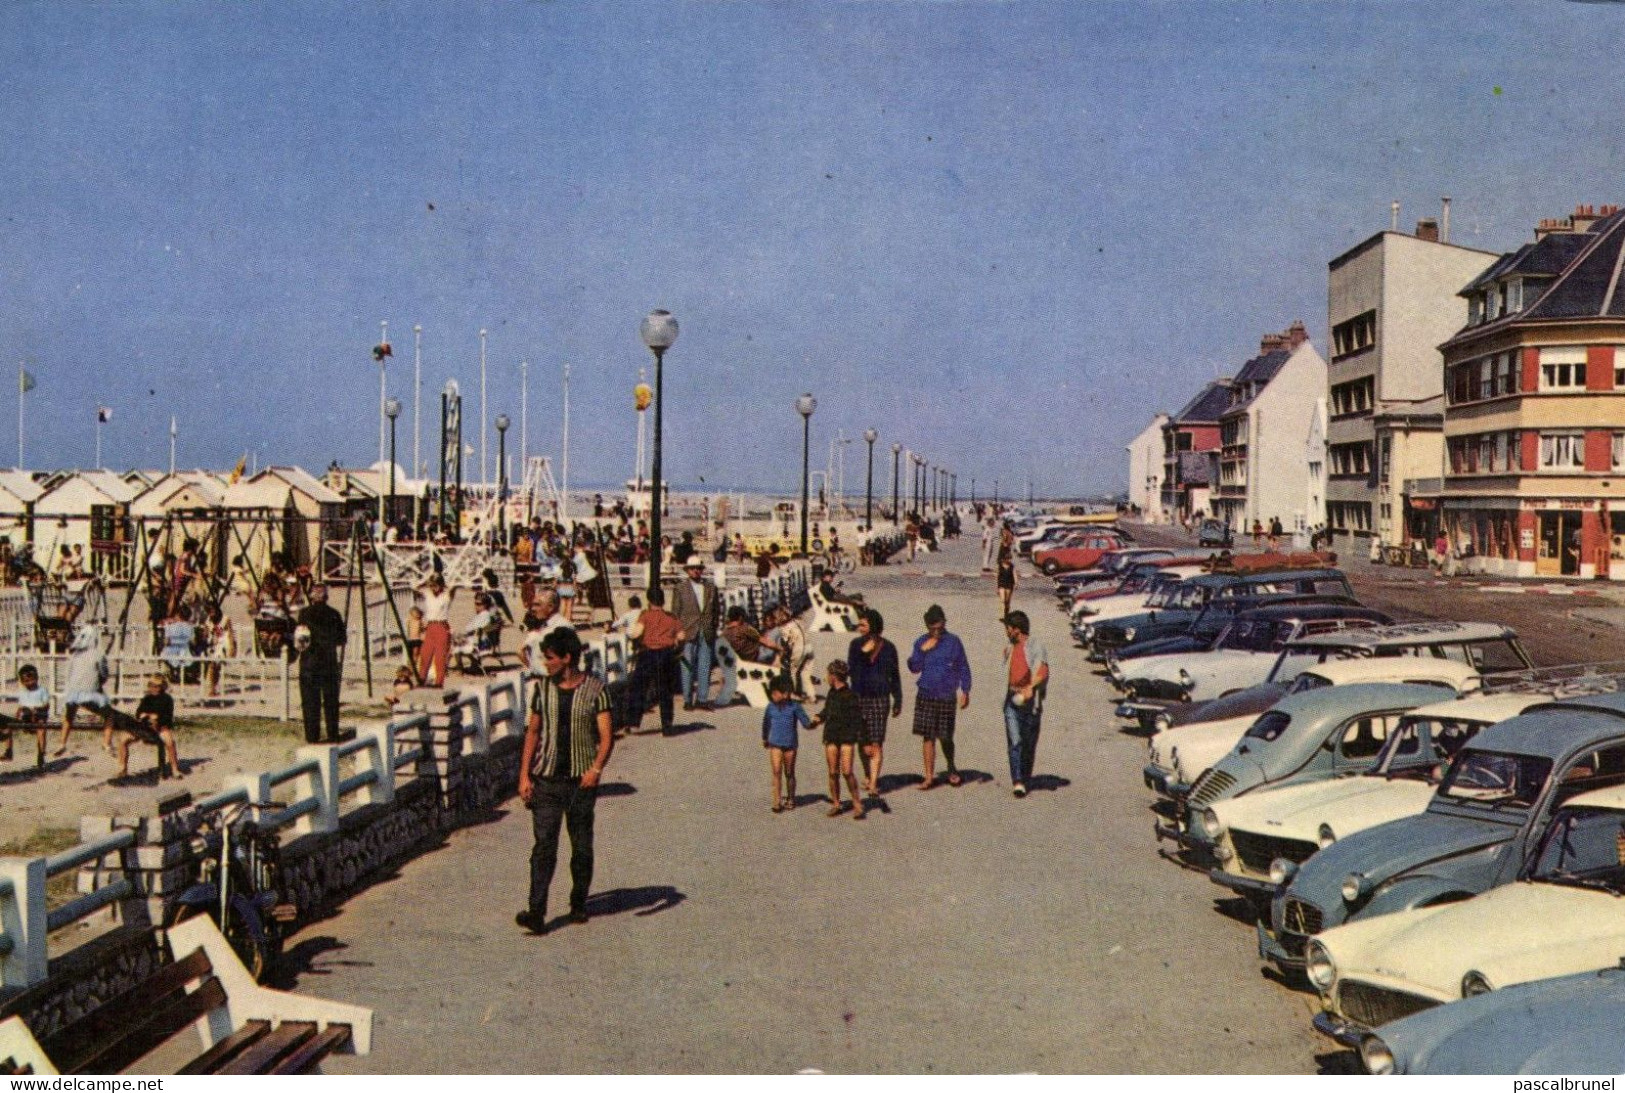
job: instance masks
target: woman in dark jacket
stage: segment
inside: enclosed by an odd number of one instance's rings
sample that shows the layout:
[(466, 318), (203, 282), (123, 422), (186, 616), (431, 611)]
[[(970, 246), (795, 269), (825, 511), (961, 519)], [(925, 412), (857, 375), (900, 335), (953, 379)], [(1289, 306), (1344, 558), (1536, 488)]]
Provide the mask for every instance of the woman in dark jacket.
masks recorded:
[(888, 718), (898, 716), (902, 708), (902, 685), (896, 646), (882, 636), (884, 624), (879, 612), (871, 608), (863, 611), (859, 616), (857, 637), (852, 640), (847, 659), (851, 689), (857, 697), (863, 718), (863, 728), (860, 739), (862, 763), (865, 771), (865, 792), (877, 795), (883, 759), (883, 748)]

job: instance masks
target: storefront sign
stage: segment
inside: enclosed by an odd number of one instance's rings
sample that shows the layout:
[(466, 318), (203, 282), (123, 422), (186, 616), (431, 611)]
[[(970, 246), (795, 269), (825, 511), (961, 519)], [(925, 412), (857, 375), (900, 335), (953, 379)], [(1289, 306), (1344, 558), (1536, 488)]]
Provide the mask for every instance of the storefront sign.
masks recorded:
[(1534, 530), (1531, 528), (1521, 528), (1519, 534), (1520, 549), (1525, 550), (1532, 550), (1534, 547)]

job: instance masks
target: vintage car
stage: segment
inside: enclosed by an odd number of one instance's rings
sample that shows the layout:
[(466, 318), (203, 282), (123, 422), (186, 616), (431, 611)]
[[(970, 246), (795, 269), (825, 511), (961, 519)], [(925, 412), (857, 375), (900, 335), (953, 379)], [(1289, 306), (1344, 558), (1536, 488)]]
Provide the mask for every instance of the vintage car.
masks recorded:
[(1083, 592), (1105, 585), (1119, 583), (1135, 564), (1174, 557), (1174, 551), (1165, 548), (1143, 547), (1124, 547), (1107, 553), (1096, 566), (1064, 574), (1056, 578), (1056, 597), (1064, 610), (1069, 610), (1076, 597)]
[[(1617, 965), (1625, 948), (1625, 915), (1620, 909), (1625, 892), (1625, 787), (1617, 785), (1577, 794), (1556, 810), (1539, 844), (1515, 880), (1463, 901), (1416, 908), (1328, 929), (1309, 942), (1304, 971), (1321, 995), (1322, 1012), (1314, 1019), (1315, 1028), (1346, 1046), (1355, 1047), (1377, 1026), (1429, 1007), (1520, 983)], [(1488, 799), (1510, 787), (1485, 781), (1476, 787)]]
[(1087, 621), (1092, 624), (1124, 616), (1135, 615), (1149, 611), (1177, 609), (1177, 601), (1189, 593), (1179, 587), (1187, 580), (1202, 575), (1200, 565), (1160, 565), (1156, 563), (1147, 563), (1136, 567), (1118, 587), (1084, 594), (1075, 599), (1071, 612), (1074, 637), (1080, 634)]
[(1222, 831), (1212, 805), (1272, 787), (1325, 780), (1368, 769), (1405, 711), (1439, 701), (1450, 690), (1435, 684), (1363, 683), (1313, 690), (1289, 696), (1258, 717), (1231, 749), (1198, 776), (1185, 793), (1180, 786), (1170, 787), (1176, 800), (1183, 796), (1187, 806), (1171, 823), (1155, 823), (1157, 839), (1170, 839), (1188, 849), (1214, 851)]
[(1086, 530), (1072, 533), (1054, 543), (1034, 549), (1032, 557), (1033, 563), (1046, 575), (1053, 576), (1061, 572), (1086, 569), (1097, 564), (1110, 551), (1125, 547), (1126, 541), (1112, 530)]
[(1381, 612), (1366, 607), (1316, 604), (1290, 604), (1257, 608), (1237, 614), (1206, 652), (1183, 650), (1127, 660), (1108, 657), (1108, 673), (1130, 699), (1147, 698), (1181, 703), (1215, 698), (1268, 680), (1285, 647), (1307, 636), (1390, 625), (1393, 619)]
[(1362, 1065), (1370, 1074), (1428, 1074), (1432, 1075), (1613, 1074), (1625, 1072), (1625, 985), (1625, 969), (1617, 966), (1567, 976), (1530, 981), (1426, 1009), (1383, 1025), (1361, 1040), (1359, 1048)]
[[(1527, 672), (1532, 667), (1513, 630), (1493, 623), (1422, 622), (1351, 631), (1345, 639), (1336, 635), (1311, 636), (1291, 645), (1258, 692), (1250, 689), (1222, 700), (1224, 712), (1208, 712), (1204, 703), (1174, 704), (1145, 698), (1120, 704), (1117, 713), (1124, 718), (1139, 720), (1143, 726), (1158, 731), (1183, 724), (1228, 718), (1269, 708), (1304, 669), (1316, 664), (1347, 658), (1381, 658), (1397, 656), (1452, 659), (1470, 667), (1476, 675), (1509, 670)], [(1311, 677), (1303, 686), (1316, 682)]]
[(1270, 922), (1259, 924), (1260, 955), (1284, 968), (1301, 967), (1309, 940), (1334, 926), (1467, 898), (1513, 880), (1556, 809), (1578, 793), (1625, 783), (1625, 695), (1605, 693), (1570, 697), (1546, 703), (1485, 729), (1460, 751), (1424, 813), (1387, 822), (1341, 838), (1305, 861), (1271, 905)]
[(1482, 679), (1470, 665), (1440, 657), (1367, 658), (1327, 661), (1299, 671), (1284, 656), (1276, 678), (1291, 678), (1264, 710), (1245, 710), (1238, 714), (1228, 708), (1226, 702), (1253, 693), (1269, 697), (1264, 683), (1257, 692), (1246, 692), (1209, 704), (1214, 720), (1186, 723), (1156, 730), (1148, 742), (1149, 762), (1144, 771), (1145, 784), (1160, 795), (1180, 801), (1187, 787), (1208, 768), (1229, 752), (1258, 717), (1288, 696), (1339, 685), (1376, 682), (1396, 682), (1443, 686), (1458, 696), (1478, 690)]
[(1189, 578), (1165, 608), (1138, 614), (1130, 614), (1114, 620), (1097, 618), (1080, 628), (1074, 627), (1074, 634), (1089, 650), (1091, 660), (1103, 660), (1110, 651), (1153, 635), (1166, 636), (1182, 632), (1194, 624), (1205, 607), (1216, 601), (1269, 595), (1280, 596), (1322, 595), (1355, 599), (1352, 588), (1341, 570), (1306, 569), (1248, 574), (1207, 574)]
[(1264, 607), (1278, 606), (1362, 608), (1360, 604), (1346, 597), (1334, 595), (1301, 595), (1287, 593), (1214, 600), (1188, 629), (1181, 632), (1161, 633), (1161, 628), (1154, 625), (1143, 628), (1132, 643), (1106, 651), (1104, 662), (1112, 685), (1121, 691), (1139, 659), (1166, 656), (1177, 653), (1206, 652), (1212, 648), (1237, 614)]
[[(1451, 758), (1482, 729), (1552, 699), (1549, 694), (1512, 691), (1476, 694), (1418, 707), (1403, 717), (1369, 768), (1356, 774), (1327, 781), (1285, 786), (1213, 804), (1217, 865), (1210, 873), (1211, 880), (1256, 902), (1266, 914), (1269, 901), (1305, 860), (1340, 837), (1425, 810)], [(1212, 827), (1204, 833), (1215, 838)]]
[(1222, 548), (1227, 549), (1233, 546), (1234, 536), (1229, 524), (1219, 520), (1209, 518), (1202, 521), (1197, 534), (1198, 546), (1204, 548)]

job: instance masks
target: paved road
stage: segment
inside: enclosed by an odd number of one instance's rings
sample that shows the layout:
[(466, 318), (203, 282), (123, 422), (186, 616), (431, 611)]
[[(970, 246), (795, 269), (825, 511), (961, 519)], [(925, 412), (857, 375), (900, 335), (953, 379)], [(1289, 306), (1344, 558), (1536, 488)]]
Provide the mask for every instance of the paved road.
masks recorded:
[[(376, 1007), (375, 1053), (334, 1062), (338, 1072), (947, 1072), (1312, 1072), (1324, 1044), (1308, 1027), (1312, 999), (1261, 976), (1250, 929), (1219, 911), (1211, 883), (1160, 860), (1154, 851), (1140, 739), (1119, 733), (1109, 713), (1108, 690), (1066, 640), (1045, 579), (1029, 579), (1017, 593), (1056, 664), (1038, 757), (1039, 789), (1023, 801), (1011, 797), (998, 712), (1003, 634), (990, 581), (974, 573), (977, 544), (967, 539), (915, 566), (891, 566), (851, 578), (888, 617), (889, 633), (906, 651), (928, 603), (940, 602), (969, 649), (979, 686), (959, 725), (961, 767), (976, 774), (964, 788), (917, 792), (920, 752), (908, 729), (912, 698), (888, 739), (885, 809), (862, 823), (824, 816), (822, 757), (811, 747), (800, 755), (801, 808), (773, 816), (758, 716), (741, 709), (714, 714), (679, 735), (621, 741), (599, 807), (595, 919), (539, 938), (522, 936), (511, 922), (524, 897), (529, 816), (516, 806), (488, 825), (464, 831), (292, 939), (296, 989)], [(845, 650), (842, 636), (817, 635), (820, 658)], [(562, 863), (553, 904), (564, 906)]]

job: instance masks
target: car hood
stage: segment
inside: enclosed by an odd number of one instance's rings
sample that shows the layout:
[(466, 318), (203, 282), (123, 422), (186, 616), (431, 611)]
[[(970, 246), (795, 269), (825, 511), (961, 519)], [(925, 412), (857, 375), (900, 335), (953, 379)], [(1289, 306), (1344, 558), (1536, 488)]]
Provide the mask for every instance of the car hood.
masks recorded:
[(1222, 697), (1206, 701), (1181, 704), (1164, 711), (1174, 726), (1229, 719), (1242, 716), (1259, 714), (1272, 707), (1286, 694), (1286, 685), (1274, 682), (1266, 682)]
[(1225, 721), (1184, 727), (1172, 731), (1163, 745), (1162, 754), (1172, 756), (1172, 749), (1178, 748), (1177, 771), (1180, 779), (1188, 783), (1194, 781), (1203, 771), (1217, 763), (1229, 753), (1251, 725), (1253, 718), (1236, 718)]
[(1625, 1024), (1625, 972), (1611, 968), (1516, 985), (1425, 1011), (1380, 1027), (1379, 1035), (1395, 1056), (1397, 1074), (1614, 1074), (1625, 1072), (1625, 1040), (1618, 1032)]
[(1106, 597), (1088, 604), (1094, 612), (1086, 618), (1089, 623), (1113, 622), (1120, 626), (1129, 625), (1141, 625), (1160, 621), (1169, 614), (1179, 614), (1162, 609), (1145, 610), (1146, 593), (1141, 592), (1135, 594)]
[(1317, 842), (1321, 825), (1329, 826), (1337, 839), (1391, 820), (1424, 812), (1435, 788), (1422, 780), (1361, 775), (1324, 781), (1295, 784), (1258, 792), (1226, 803), (1218, 811), (1227, 828), (1280, 838)]
[(1341, 882), (1356, 871), (1379, 883), (1399, 873), (1428, 862), (1457, 856), (1502, 843), (1514, 838), (1522, 824), (1512, 824), (1425, 811), (1419, 815), (1403, 817), (1341, 839), (1310, 858), (1292, 879), (1290, 893), (1323, 907), (1341, 906)]
[[(1178, 653), (1187, 654), (1205, 650), (1210, 642), (1186, 632), (1165, 636), (1158, 636), (1136, 641), (1117, 650), (1114, 655), (1119, 663)], [(1160, 625), (1143, 627), (1142, 631), (1154, 631), (1162, 629)]]
[(1462, 977), (1477, 969), (1497, 986), (1572, 973), (1616, 962), (1625, 939), (1625, 900), (1610, 893), (1568, 886), (1520, 881), (1498, 887), (1470, 899), (1439, 906), (1400, 912), (1329, 929), (1320, 938), (1337, 963), (1339, 978), (1363, 979), (1447, 1000), (1459, 999)]

